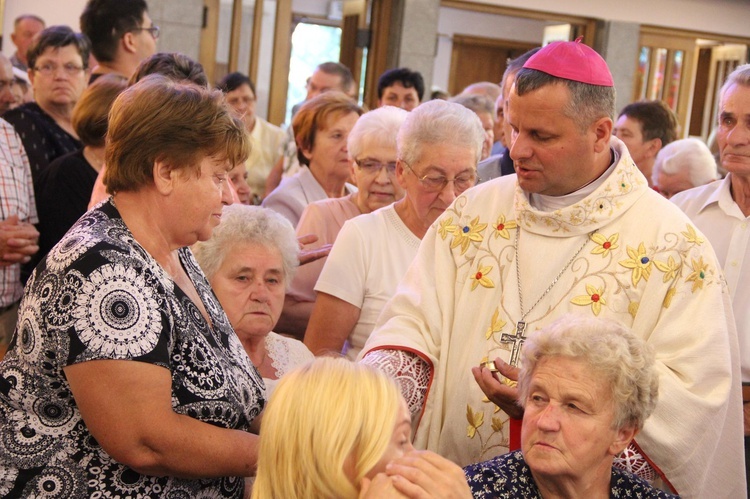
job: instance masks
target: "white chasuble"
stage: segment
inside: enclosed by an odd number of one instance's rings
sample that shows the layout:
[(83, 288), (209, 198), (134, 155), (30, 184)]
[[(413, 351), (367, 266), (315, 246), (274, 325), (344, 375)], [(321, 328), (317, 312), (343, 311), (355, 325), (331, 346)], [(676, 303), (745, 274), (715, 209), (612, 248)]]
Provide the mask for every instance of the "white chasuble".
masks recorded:
[[(569, 207), (550, 212), (535, 211), (512, 175), (486, 182), (462, 194), (435, 223), (423, 240), (418, 254), (392, 300), (388, 303), (363, 351), (390, 349), (414, 352), (430, 364), (432, 377), (415, 438), (415, 446), (437, 452), (464, 466), (508, 452), (508, 416), (487, 400), (474, 380), (470, 368), (498, 356), (507, 361), (518, 343), (516, 325), (522, 318), (518, 289), (523, 296), (526, 335), (569, 312), (614, 320), (632, 329), (654, 349), (660, 374), (659, 403), (635, 442), (656, 469), (683, 497), (728, 497), (744, 493), (743, 443), (737, 338), (728, 292), (711, 245), (678, 208), (649, 188), (621, 141), (613, 138), (611, 145), (621, 158), (611, 174), (593, 193)], [(520, 284), (517, 279), (514, 245), (519, 227), (521, 231), (518, 249)]]

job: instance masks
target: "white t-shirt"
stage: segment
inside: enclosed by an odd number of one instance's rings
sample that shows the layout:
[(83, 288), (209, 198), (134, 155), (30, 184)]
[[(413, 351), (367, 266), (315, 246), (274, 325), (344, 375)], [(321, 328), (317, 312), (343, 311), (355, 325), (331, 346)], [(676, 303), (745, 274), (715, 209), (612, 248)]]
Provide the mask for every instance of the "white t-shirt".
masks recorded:
[(395, 211), (394, 205), (389, 205), (374, 212), (358, 216), (346, 222), (339, 233), (315, 287), (315, 291), (326, 293), (345, 301), (361, 309), (360, 317), (348, 339), (349, 349), (346, 353), (347, 357), (354, 360), (369, 336), (384, 305), (394, 294), (399, 283), (415, 256), (421, 240), (409, 230)]

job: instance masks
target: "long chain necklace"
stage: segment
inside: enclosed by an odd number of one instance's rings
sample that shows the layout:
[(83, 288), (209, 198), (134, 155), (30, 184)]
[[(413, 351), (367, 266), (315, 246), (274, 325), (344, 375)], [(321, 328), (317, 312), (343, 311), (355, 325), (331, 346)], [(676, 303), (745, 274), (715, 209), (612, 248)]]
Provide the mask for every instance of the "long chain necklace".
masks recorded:
[(551, 290), (570, 266), (583, 250), (593, 233), (593, 230), (580, 247), (560, 271), (551, 283), (536, 301), (528, 310), (524, 311), (522, 291), (521, 286), (519, 262), (519, 246), (521, 227), (517, 227), (514, 247), (515, 257), (515, 264), (521, 317), (516, 326), (515, 334), (503, 334), (501, 337), (501, 343), (513, 343), (512, 348), (510, 362), (511, 365), (517, 365), (518, 356), (522, 345), (525, 340), (524, 334), (527, 323), (524, 321), (528, 315), (542, 300)]

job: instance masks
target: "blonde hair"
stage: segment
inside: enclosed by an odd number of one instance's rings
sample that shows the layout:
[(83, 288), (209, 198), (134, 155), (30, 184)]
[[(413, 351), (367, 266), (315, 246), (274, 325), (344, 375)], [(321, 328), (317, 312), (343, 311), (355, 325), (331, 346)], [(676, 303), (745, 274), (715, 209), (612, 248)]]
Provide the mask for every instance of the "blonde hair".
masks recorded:
[[(391, 438), (402, 399), (396, 383), (385, 374), (370, 366), (351, 362), (342, 358), (319, 358), (285, 375), (280, 381), (268, 404), (262, 423), (257, 473), (252, 495), (253, 499), (324, 498), (357, 498), (360, 480), (374, 467), (384, 454)], [(346, 464), (354, 471), (355, 483), (351, 482), (344, 470)]]

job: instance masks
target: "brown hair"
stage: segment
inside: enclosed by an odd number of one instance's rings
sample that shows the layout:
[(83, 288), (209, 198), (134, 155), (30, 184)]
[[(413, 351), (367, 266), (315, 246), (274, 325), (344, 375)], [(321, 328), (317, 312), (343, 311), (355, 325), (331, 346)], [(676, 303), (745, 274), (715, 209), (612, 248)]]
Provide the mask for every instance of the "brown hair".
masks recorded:
[(83, 92), (73, 111), (72, 118), (72, 125), (82, 143), (87, 146), (96, 147), (104, 147), (108, 124), (108, 114), (116, 98), (127, 86), (127, 80), (123, 77), (113, 73), (103, 75), (99, 78)]
[(364, 112), (352, 99), (342, 92), (330, 91), (319, 95), (303, 104), (293, 119), (292, 125), (295, 135), (298, 157), (300, 164), (309, 165), (309, 160), (303, 155), (303, 150), (312, 150), (314, 145), (317, 132), (329, 125), (332, 120), (339, 118), (350, 113), (355, 113), (361, 116)]
[(110, 111), (105, 158), (107, 167), (104, 179), (109, 194), (119, 191), (134, 191), (153, 182), (153, 166), (156, 161), (167, 161), (174, 168), (188, 168), (198, 174), (200, 161), (207, 155), (229, 160), (232, 166), (245, 161), (249, 155), (250, 140), (241, 121), (233, 117), (225, 105), (223, 94), (219, 91), (205, 89), (190, 83), (172, 81), (161, 75), (150, 75), (121, 93)]

